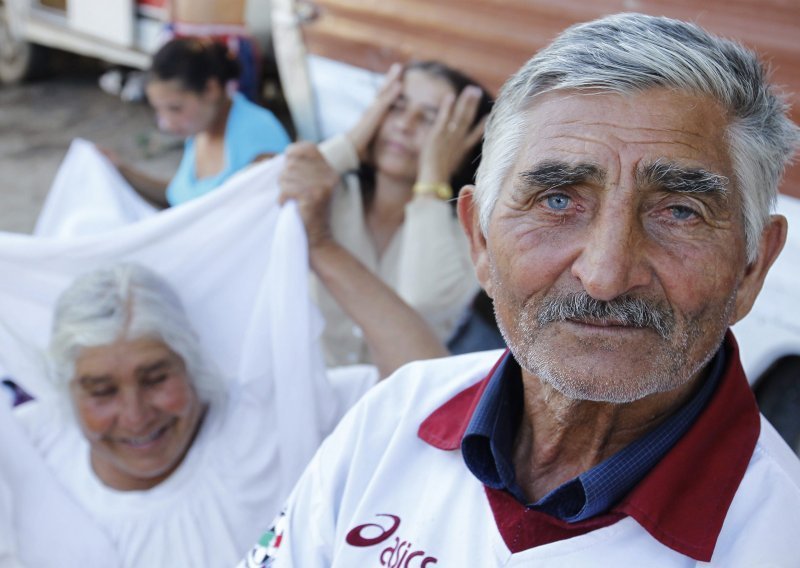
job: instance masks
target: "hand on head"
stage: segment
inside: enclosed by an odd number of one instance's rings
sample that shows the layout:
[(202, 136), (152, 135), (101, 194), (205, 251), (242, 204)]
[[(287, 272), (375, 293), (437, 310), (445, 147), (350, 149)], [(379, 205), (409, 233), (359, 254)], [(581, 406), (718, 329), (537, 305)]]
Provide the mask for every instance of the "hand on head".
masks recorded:
[(309, 249), (332, 239), (329, 221), (329, 211), (332, 194), (339, 181), (339, 174), (327, 162), (314, 143), (301, 142), (290, 145), (285, 152), (286, 162), (279, 178), (280, 193), (279, 202), (283, 204), (292, 199), (297, 201), (299, 211), (308, 235)]
[(453, 95), (447, 96), (440, 107), (433, 126), (424, 143), (420, 153), (417, 181), (423, 183), (448, 182), (467, 154), (482, 137), (487, 116), (482, 117), (476, 124), (475, 120), (482, 94), (480, 87), (471, 85), (463, 89), (457, 98)]
[(375, 99), (367, 109), (357, 123), (347, 134), (356, 151), (360, 161), (365, 161), (368, 156), (369, 147), (385, 117), (394, 102), (402, 91), (402, 83), (403, 65), (396, 63), (391, 66)]

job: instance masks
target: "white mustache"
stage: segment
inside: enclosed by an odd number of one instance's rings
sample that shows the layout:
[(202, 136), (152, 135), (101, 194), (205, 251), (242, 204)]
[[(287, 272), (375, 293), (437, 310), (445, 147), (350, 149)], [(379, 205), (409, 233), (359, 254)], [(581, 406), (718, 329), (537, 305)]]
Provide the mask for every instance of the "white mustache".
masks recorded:
[(674, 315), (671, 308), (640, 298), (625, 295), (610, 301), (602, 301), (591, 297), (584, 291), (545, 299), (537, 315), (537, 323), (542, 326), (552, 322), (571, 320), (598, 320), (614, 322), (614, 324), (639, 328), (653, 328), (662, 338), (667, 339), (674, 330), (675, 324)]

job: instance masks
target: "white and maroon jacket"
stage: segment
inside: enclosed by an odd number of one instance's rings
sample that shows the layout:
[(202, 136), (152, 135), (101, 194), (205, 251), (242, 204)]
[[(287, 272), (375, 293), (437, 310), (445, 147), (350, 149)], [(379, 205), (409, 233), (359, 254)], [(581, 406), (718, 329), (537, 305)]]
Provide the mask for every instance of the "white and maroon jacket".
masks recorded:
[(488, 490), (466, 468), (460, 450), (460, 441), (493, 365), (502, 352), (481, 353), (411, 364), (374, 389), (352, 410), (318, 452), (291, 496), (278, 536), (270, 541), (275, 560), (264, 560), (251, 566), (373, 568), (534, 566), (561, 567), (590, 566), (655, 566), (800, 567), (800, 461), (759, 413), (740, 364), (735, 343), (729, 335), (728, 360), (723, 377), (710, 402), (687, 433), (649, 473), (610, 513), (571, 525), (526, 508), (504, 492)]

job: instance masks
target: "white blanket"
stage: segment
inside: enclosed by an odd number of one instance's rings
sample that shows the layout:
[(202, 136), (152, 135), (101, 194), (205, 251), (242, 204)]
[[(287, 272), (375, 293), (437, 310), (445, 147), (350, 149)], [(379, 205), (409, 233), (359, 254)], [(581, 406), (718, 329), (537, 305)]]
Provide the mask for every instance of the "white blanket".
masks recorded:
[(788, 218), (789, 228), (787, 241), (783, 250), (769, 272), (762, 289), (750, 313), (743, 320), (732, 328), (740, 347), (742, 363), (752, 385), (771, 364), (785, 355), (800, 354), (800, 303), (798, 299), (800, 288), (800, 200), (781, 194), (778, 199), (777, 212)]
[[(117, 200), (118, 175), (92, 146), (78, 143), (67, 160), (64, 167), (79, 167), (82, 194), (98, 207), (81, 218), (61, 214), (87, 204), (82, 197), (68, 197), (75, 185), (58, 185), (49, 202), (49, 221), (40, 224), (38, 237), (0, 232), (0, 368), (40, 399), (54, 394), (44, 371), (44, 350), (48, 340), (53, 302), (75, 276), (108, 263), (130, 259), (147, 265), (165, 277), (178, 291), (207, 352), (225, 376), (244, 382), (271, 380), (275, 391), (271, 411), (279, 415), (280, 479), (286, 495), (338, 413), (335, 394), (327, 379), (316, 342), (322, 322), (308, 296), (308, 262), (304, 229), (293, 203), (280, 209), (277, 204), (277, 177), (283, 158), (256, 165), (238, 174), (221, 188), (198, 200), (154, 215), (142, 208), (130, 219), (127, 200), (139, 199), (133, 194)], [(47, 531), (47, 524), (24, 523), (24, 517), (45, 518), (75, 517), (71, 527), (92, 533), (91, 523), (75, 515), (68, 497), (55, 491), (45, 501), (37, 497), (38, 491), (20, 491), (18, 470), (42, 471), (42, 465), (17, 431), (2, 430), (2, 463), (16, 464), (6, 481), (12, 487), (14, 523), (21, 532), (20, 542), (42, 542), (42, 550), (18, 550), (22, 562), (37, 566), (63, 566), (54, 550), (71, 542), (74, 531)], [(101, 210), (115, 212), (108, 219)], [(43, 234), (60, 235), (46, 239)]]
[(58, 171), (36, 223), (34, 234), (43, 237), (69, 237), (106, 232), (154, 215), (157, 210), (141, 198), (116, 169), (96, 148), (93, 143), (80, 139), (74, 139)]

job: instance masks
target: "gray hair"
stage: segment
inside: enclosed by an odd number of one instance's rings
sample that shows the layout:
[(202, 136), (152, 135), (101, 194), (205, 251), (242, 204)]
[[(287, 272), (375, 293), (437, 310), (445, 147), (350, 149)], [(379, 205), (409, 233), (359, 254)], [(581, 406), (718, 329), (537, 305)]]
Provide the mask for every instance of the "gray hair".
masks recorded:
[(198, 337), (193, 330), (178, 296), (166, 281), (149, 269), (134, 263), (121, 263), (93, 271), (78, 277), (58, 298), (54, 313), (50, 346), (52, 373), (59, 386), (66, 387), (74, 377), (76, 361), (83, 348), (108, 344), (120, 339), (137, 339), (146, 337), (160, 340), (183, 359), (188, 375), (202, 402), (217, 403), (226, 397), (222, 377), (205, 357)]
[(767, 82), (767, 73), (753, 52), (732, 41), (713, 36), (696, 25), (672, 19), (635, 14), (617, 14), (591, 22), (570, 27), (526, 63), (502, 88), (487, 125), (481, 161), (477, 174), (476, 191), (482, 231), (487, 232), (490, 217), (504, 180), (512, 167), (529, 126), (525, 122), (525, 112), (536, 97), (549, 92), (567, 90), (630, 94), (657, 87), (710, 96), (725, 109), (730, 119), (726, 134), (736, 182), (742, 197), (748, 260), (755, 260), (760, 237), (776, 200), (779, 181), (800, 140), (799, 128), (787, 117), (788, 105)]

